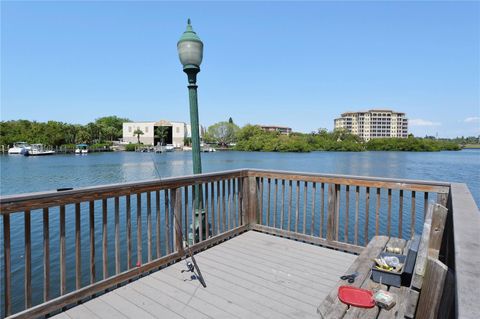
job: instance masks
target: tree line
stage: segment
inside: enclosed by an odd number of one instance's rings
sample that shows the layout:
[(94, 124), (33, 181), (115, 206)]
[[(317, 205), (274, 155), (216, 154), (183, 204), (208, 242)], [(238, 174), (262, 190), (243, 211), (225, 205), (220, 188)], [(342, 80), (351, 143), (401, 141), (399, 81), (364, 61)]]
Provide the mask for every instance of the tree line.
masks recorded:
[(205, 142), (213, 143), (224, 147), (229, 146), (233, 149), (243, 151), (293, 152), (328, 151), (430, 151), (453, 150), (460, 150), (461, 148), (456, 141), (446, 140), (439, 140), (428, 138), (417, 138), (410, 134), (408, 138), (384, 138), (372, 139), (366, 142), (361, 138), (344, 130), (335, 130), (330, 132), (325, 129), (319, 129), (308, 134), (300, 133), (292, 133), (288, 135), (282, 134), (278, 132), (264, 131), (260, 126), (247, 124), (240, 129), (231, 119), (227, 122), (219, 122), (209, 127), (204, 137)]
[(122, 137), (122, 126), (123, 122), (129, 122), (129, 119), (115, 116), (108, 116), (99, 118), (85, 125), (67, 123), (55, 121), (41, 122), (25, 120), (3, 121), (0, 122), (0, 145), (13, 145), (13, 143), (21, 141), (31, 143), (39, 143), (50, 146), (67, 146), (82, 143), (91, 144), (108, 144), (109, 142), (117, 140)]

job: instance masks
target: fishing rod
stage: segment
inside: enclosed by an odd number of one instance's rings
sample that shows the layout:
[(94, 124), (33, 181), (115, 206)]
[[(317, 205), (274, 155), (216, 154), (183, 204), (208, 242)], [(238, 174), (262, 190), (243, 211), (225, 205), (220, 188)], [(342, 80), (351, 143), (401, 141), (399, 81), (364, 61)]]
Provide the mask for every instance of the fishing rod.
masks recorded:
[[(195, 259), (191, 248), (188, 242), (188, 239), (184, 237), (181, 226), (176, 218), (175, 214), (172, 214), (177, 234), (179, 234), (182, 240), (185, 245), (185, 249), (188, 254), (187, 258), (185, 253), (185, 258), (186, 262), (187, 270), (183, 270), (180, 272), (192, 272), (199, 281), (204, 288), (208, 287), (207, 286), (204, 279), (199, 267)], [(161, 177), (153, 156), (151, 155), (152, 162), (154, 166), (158, 179), (161, 179)], [(186, 259), (189, 257), (190, 257), (191, 262)], [(169, 216), (172, 212), (168, 212)], [(191, 222), (194, 226), (194, 221)], [(193, 226), (191, 230), (193, 231)], [(185, 222), (187, 223), (187, 219)]]

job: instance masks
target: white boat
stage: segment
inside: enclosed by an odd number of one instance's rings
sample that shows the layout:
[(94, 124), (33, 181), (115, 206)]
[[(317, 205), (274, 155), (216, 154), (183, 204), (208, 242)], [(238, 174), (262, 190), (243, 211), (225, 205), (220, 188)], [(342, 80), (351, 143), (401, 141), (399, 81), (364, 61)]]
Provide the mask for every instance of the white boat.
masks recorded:
[(88, 154), (89, 150), (88, 149), (88, 145), (86, 144), (78, 144), (77, 146), (76, 144), (75, 154), (80, 155)]
[(165, 146), (165, 152), (173, 152), (174, 150), (174, 146), (171, 144), (169, 144)]
[(31, 149), (30, 145), (28, 143), (24, 142), (17, 142), (15, 143), (14, 143), (13, 147), (8, 149), (8, 154), (24, 154), (29, 150)]
[(31, 149), (26, 151), (24, 154), (26, 156), (40, 156), (51, 155), (55, 154), (55, 151), (51, 150), (45, 150), (43, 144), (32, 144), (31, 147)]

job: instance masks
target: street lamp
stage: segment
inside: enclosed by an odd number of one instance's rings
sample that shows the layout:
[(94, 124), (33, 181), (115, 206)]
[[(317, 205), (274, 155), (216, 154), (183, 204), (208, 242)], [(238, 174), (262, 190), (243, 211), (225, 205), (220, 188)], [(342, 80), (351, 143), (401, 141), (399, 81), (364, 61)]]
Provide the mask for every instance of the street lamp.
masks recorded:
[[(182, 35), (177, 44), (177, 48), (180, 60), (183, 66), (183, 71), (188, 75), (188, 84), (190, 109), (191, 131), (192, 146), (193, 168), (193, 173), (198, 174), (202, 173), (200, 150), (199, 123), (198, 108), (196, 77), (200, 70), (200, 66), (203, 56), (203, 43), (194, 31), (188, 18), (186, 31)], [(195, 220), (192, 221), (191, 230), (189, 241), (192, 242), (195, 235), (197, 243), (199, 239), (199, 233), (200, 223), (202, 223), (204, 235), (207, 227), (203, 208), (202, 191), (198, 184), (193, 187), (193, 196), (195, 211)]]
[(191, 129), (193, 164), (193, 174), (200, 174), (202, 171), (201, 165), (200, 148), (199, 124), (196, 77), (198, 72), (200, 72), (200, 66), (203, 56), (203, 43), (193, 30), (189, 19), (188, 18), (186, 31), (182, 35), (177, 44), (177, 48), (180, 60), (183, 66), (183, 71), (187, 74), (189, 83), (188, 87), (189, 93), (191, 127)]

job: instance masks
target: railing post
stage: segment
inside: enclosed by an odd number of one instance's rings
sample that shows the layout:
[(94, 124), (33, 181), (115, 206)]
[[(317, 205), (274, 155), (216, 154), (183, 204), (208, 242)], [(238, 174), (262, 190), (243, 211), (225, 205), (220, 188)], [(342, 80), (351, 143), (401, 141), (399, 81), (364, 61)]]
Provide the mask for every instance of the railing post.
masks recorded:
[(182, 193), (180, 188), (176, 188), (171, 190), (171, 197), (170, 199), (172, 204), (171, 206), (173, 210), (174, 220), (173, 222), (175, 226), (174, 230), (175, 242), (175, 247), (177, 252), (181, 257), (184, 253), (183, 243), (182, 228)]
[(243, 189), (244, 187), (244, 198), (243, 203), (244, 207), (243, 212), (244, 216), (243, 217), (245, 225), (249, 225), (257, 223), (257, 209), (258, 205), (257, 188), (258, 186), (256, 177), (252, 176), (244, 178)]
[(328, 200), (327, 223), (327, 240), (334, 241), (337, 236), (336, 231), (337, 233), (337, 216), (338, 212), (337, 207), (337, 188), (340, 186), (336, 184), (329, 184), (328, 189), (328, 195), (327, 202)]

